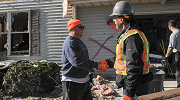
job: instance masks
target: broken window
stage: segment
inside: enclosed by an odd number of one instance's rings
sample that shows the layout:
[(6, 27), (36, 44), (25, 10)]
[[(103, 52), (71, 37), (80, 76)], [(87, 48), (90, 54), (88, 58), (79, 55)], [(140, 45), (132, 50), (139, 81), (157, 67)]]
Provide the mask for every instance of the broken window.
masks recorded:
[(11, 26), (11, 55), (24, 54), (29, 54), (29, 40), (28, 25), (28, 13), (26, 12), (21, 12), (17, 13), (11, 13), (11, 23), (12, 21)]
[(11, 16), (12, 16), (11, 21), (12, 21), (11, 30), (13, 32), (23, 32), (28, 31), (28, 13), (26, 12), (22, 12), (18, 13), (12, 13)]
[(40, 10), (30, 10), (32, 9), (25, 11), (12, 12), (0, 13), (0, 52), (4, 50), (4, 44), (8, 43), (7, 56), (14, 55), (24, 55), (35, 56), (39, 56), (40, 54), (40, 48), (39, 27), (39, 20)]

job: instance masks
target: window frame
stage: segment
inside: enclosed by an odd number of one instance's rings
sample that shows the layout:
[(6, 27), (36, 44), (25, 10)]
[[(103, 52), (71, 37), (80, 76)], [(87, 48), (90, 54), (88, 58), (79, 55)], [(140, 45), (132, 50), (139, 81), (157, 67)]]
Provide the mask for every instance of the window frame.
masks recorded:
[[(18, 11), (12, 11), (6, 12), (7, 14), (7, 19), (6, 17), (7, 23), (6, 22), (7, 32), (3, 32), (7, 34), (7, 40), (8, 44), (7, 55), (8, 57), (13, 55), (10, 53), (12, 52), (11, 49), (11, 35), (14, 34), (18, 34), (23, 33), (24, 34), (29, 33), (29, 44), (30, 42), (30, 25), (29, 20), (30, 22), (29, 10), (22, 10)], [(20, 12), (24, 12), (28, 13), (28, 27), (27, 25), (28, 29), (29, 30), (22, 32), (14, 32), (10, 31), (12, 30), (11, 24), (12, 26), (11, 18), (12, 20), (11, 15), (13, 13), (22, 13)], [(20, 54), (26, 56), (24, 55), (28, 56), (27, 55), (29, 56), (30, 54), (30, 44), (29, 47), (29, 51), (28, 49), (29, 53), (29, 54)]]
[[(6, 26), (3, 27), (6, 27), (7, 31), (8, 32), (0, 32), (0, 34), (6, 34), (7, 36), (7, 43), (9, 43), (7, 53), (7, 57), (23, 57), (36, 56), (40, 56), (40, 25), (39, 21), (40, 23), (39, 17), (40, 19), (40, 9), (30, 9), (26, 10), (13, 11), (5, 12), (0, 12), (1, 13), (6, 13), (7, 15), (6, 22)], [(26, 33), (24, 32), (29, 33), (29, 54), (13, 55), (11, 55), (11, 34), (14, 33), (12, 34), (19, 33)], [(28, 26), (27, 25), (28, 29), (29, 30), (22, 32), (11, 32), (11, 27), (12, 29), (11, 24), (12, 26), (11, 17), (11, 13), (19, 13), (21, 12), (27, 12), (28, 14), (28, 24), (27, 22)]]

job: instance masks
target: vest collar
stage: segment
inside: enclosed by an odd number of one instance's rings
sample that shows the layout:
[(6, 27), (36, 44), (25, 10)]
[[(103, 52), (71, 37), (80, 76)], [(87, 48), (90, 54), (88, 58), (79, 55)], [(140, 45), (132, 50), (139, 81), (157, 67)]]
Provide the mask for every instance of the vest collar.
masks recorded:
[(119, 43), (119, 39), (121, 35), (127, 32), (130, 28), (130, 23), (126, 25), (124, 30), (121, 31), (116, 40), (117, 45)]

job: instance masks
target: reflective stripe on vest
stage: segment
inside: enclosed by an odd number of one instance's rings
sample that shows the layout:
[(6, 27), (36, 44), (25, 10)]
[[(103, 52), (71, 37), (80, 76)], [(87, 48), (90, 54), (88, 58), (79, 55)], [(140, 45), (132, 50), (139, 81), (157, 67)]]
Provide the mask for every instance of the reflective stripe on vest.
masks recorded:
[(117, 44), (116, 49), (116, 60), (114, 66), (115, 70), (116, 68), (116, 73), (122, 75), (127, 75), (126, 70), (127, 69), (126, 62), (126, 57), (123, 52), (123, 48), (124, 42), (127, 38), (128, 37), (135, 34), (139, 34), (139, 35), (141, 38), (143, 42), (144, 46), (143, 54), (142, 55), (142, 59), (144, 63), (143, 70), (143, 74), (145, 74), (149, 73), (149, 47), (148, 42), (143, 32), (142, 32), (137, 29), (132, 29), (130, 30), (126, 33), (122, 34), (119, 39), (119, 44)]

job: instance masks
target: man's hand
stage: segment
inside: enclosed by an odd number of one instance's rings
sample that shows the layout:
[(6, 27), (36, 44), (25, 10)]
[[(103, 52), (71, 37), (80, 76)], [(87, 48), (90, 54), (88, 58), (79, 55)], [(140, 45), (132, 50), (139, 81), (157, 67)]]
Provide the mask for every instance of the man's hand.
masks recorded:
[(104, 64), (98, 64), (98, 70), (104, 73), (109, 67), (108, 65)]

